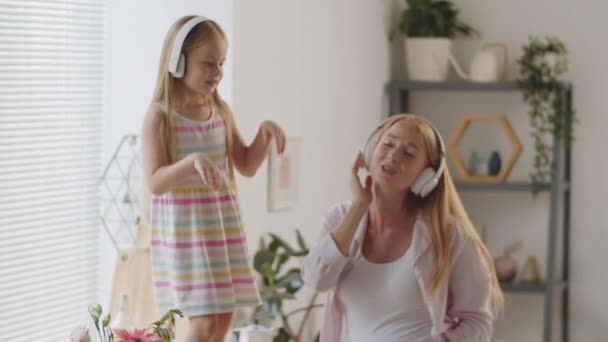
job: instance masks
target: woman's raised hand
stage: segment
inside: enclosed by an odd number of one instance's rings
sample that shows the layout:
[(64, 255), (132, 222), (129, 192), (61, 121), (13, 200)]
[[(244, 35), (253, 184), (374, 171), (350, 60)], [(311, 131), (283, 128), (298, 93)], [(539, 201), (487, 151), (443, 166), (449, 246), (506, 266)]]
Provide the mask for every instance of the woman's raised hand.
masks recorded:
[(372, 178), (368, 175), (365, 180), (364, 184), (361, 184), (358, 174), (358, 170), (363, 166), (363, 157), (361, 152), (359, 152), (355, 161), (352, 167), (351, 178), (351, 188), (352, 198), (353, 204), (358, 204), (366, 207), (370, 205), (372, 198)]

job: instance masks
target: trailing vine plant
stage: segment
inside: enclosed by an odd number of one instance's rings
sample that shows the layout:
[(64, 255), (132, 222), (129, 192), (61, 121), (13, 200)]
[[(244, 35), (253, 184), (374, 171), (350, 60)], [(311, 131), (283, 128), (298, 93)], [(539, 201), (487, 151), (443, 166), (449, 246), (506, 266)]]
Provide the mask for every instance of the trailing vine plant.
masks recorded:
[[(531, 134), (534, 142), (535, 153), (532, 173), (530, 175), (532, 183), (536, 185), (548, 183), (551, 178), (552, 163), (551, 152), (553, 138), (562, 138), (566, 148), (570, 148), (573, 137), (572, 123), (574, 122), (573, 113), (564, 113), (559, 111), (571, 110), (562, 104), (563, 98), (564, 83), (558, 78), (567, 71), (567, 50), (565, 44), (555, 37), (547, 37), (543, 39), (536, 37), (530, 37), (528, 43), (523, 46), (523, 56), (517, 60), (519, 70), (518, 84), (522, 92), (524, 101), (529, 105), (529, 117), (532, 130)], [(564, 117), (572, 119), (565, 122)]]

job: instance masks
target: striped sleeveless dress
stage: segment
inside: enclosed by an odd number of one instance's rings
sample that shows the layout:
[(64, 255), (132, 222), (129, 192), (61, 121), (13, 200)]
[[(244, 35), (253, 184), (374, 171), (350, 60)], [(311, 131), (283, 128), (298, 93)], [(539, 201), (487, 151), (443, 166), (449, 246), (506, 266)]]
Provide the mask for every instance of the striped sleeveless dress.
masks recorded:
[(172, 190), (160, 196), (152, 196), (150, 211), (151, 239), (151, 256), (156, 306), (161, 313), (174, 308), (182, 310), (186, 316), (233, 312), (237, 306), (259, 306), (260, 300), (250, 261), (243, 230), (235, 185), (229, 176), (225, 139), (226, 133), (224, 121), (214, 108), (211, 117), (206, 121), (196, 121), (174, 112), (177, 159), (181, 159), (194, 152), (206, 153), (221, 170), (223, 182), (219, 191), (213, 191), (203, 184), (199, 174), (195, 171)]

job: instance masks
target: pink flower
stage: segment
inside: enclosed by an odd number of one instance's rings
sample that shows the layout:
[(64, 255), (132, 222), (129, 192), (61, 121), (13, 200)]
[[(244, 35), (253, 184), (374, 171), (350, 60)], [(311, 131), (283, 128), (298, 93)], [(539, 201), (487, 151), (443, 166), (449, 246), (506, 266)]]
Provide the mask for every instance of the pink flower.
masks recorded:
[(112, 331), (113, 332), (118, 342), (161, 342), (160, 338), (150, 333), (145, 329), (135, 329), (130, 331), (126, 329), (117, 329)]

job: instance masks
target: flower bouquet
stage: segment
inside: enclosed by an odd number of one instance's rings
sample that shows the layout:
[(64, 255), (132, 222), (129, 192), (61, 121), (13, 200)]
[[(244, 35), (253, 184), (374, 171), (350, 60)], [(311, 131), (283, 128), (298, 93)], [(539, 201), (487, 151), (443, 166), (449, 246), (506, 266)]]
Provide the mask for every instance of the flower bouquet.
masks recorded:
[[(99, 342), (170, 342), (175, 338), (174, 331), (176, 316), (183, 317), (183, 313), (176, 309), (170, 310), (166, 313), (157, 321), (151, 324), (149, 327), (140, 329), (112, 329), (110, 326), (111, 316), (108, 312), (102, 320), (102, 309), (101, 305), (97, 304), (88, 308), (89, 312), (94, 324), (97, 334)], [(70, 338), (70, 342), (94, 342), (87, 326), (77, 326), (71, 333)]]

